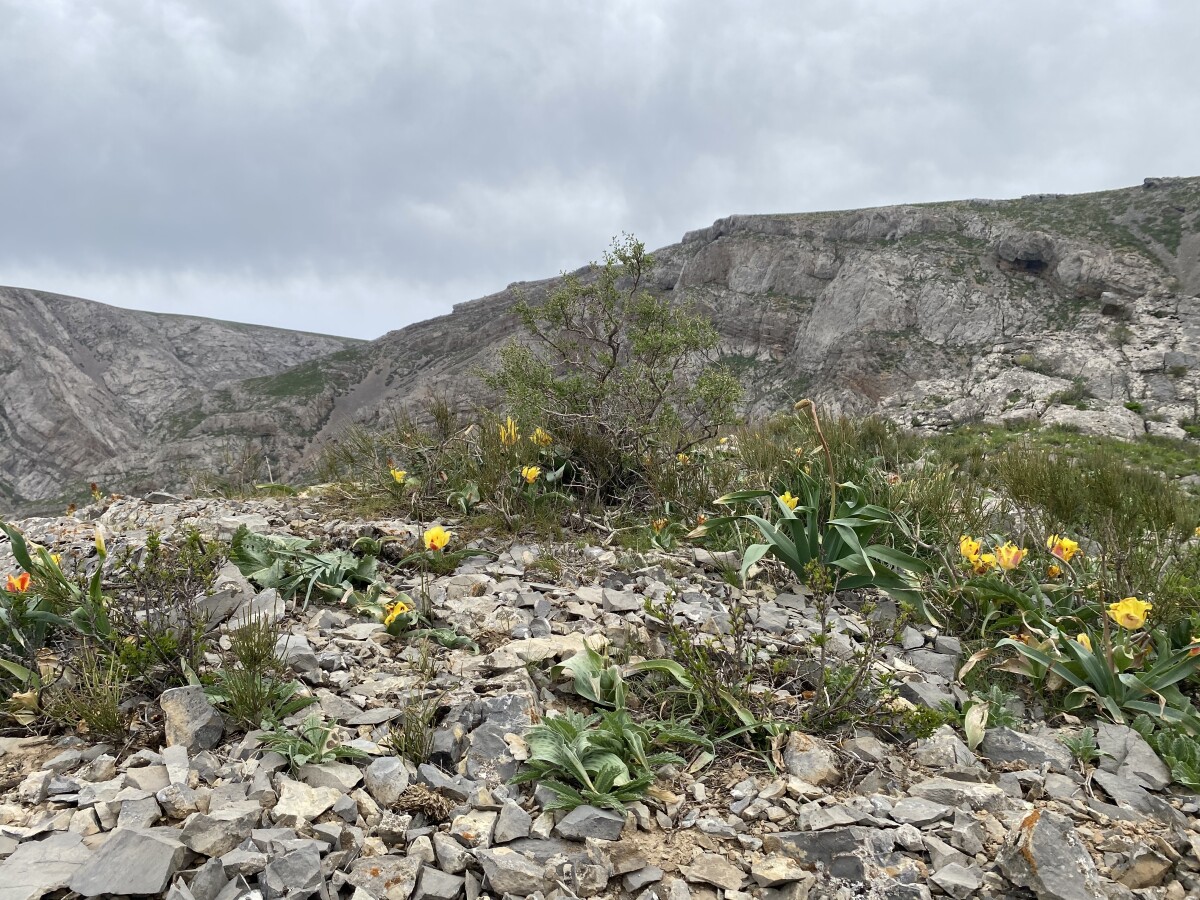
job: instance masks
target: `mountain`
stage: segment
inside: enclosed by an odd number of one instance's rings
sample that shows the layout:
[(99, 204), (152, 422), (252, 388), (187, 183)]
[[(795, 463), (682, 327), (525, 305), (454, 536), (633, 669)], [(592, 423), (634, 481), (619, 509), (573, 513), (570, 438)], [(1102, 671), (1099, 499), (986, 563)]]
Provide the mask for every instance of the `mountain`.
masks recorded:
[[(220, 413), (211, 398), (221, 396), (225, 384), (281, 375), (302, 361), (354, 350), (361, 341), (193, 317), (131, 311), (82, 299), (0, 286), (0, 508), (30, 506), (76, 498), (90, 480), (114, 487), (172, 484), (180, 480), (190, 466), (216, 463), (223, 445)], [(206, 427), (193, 433), (201, 409), (208, 411)], [(233, 439), (241, 441), (249, 425), (243, 421)]]
[[(824, 213), (730, 216), (658, 251), (650, 288), (665, 296), (690, 298), (713, 319), (722, 336), (721, 355), (747, 382), (750, 413), (763, 414), (808, 395), (832, 410), (878, 413), (919, 428), (944, 428), (971, 421), (1041, 420), (1129, 438), (1148, 433), (1183, 438), (1196, 421), (1200, 376), (1200, 178), (1153, 178), (1136, 187), (1082, 195), (1036, 194), (1015, 200), (971, 200)], [(182, 317), (135, 313), (35, 292), (0, 289), (0, 488), (13, 504), (53, 500), (94, 479), (110, 485), (176, 485), (190, 469), (218, 466), (249, 444), (263, 450), (278, 472), (297, 473), (348, 423), (379, 424), (397, 407), (413, 407), (438, 394), (465, 408), (482, 397), (473, 373), (489, 366), (518, 328), (510, 310), (519, 294), (537, 302), (558, 280), (517, 283), (495, 294), (455, 306), (452, 313), (363, 342)]]

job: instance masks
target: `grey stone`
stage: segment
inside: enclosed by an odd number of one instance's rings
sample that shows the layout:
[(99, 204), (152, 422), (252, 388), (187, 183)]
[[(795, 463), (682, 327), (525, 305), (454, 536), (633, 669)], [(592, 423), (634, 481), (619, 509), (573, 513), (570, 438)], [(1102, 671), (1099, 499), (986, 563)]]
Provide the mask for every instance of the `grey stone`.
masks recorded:
[(211, 814), (195, 813), (186, 820), (182, 829), (180, 839), (189, 849), (208, 857), (222, 857), (246, 840), (262, 821), (262, 809), (258, 804), (250, 801), (244, 801), (214, 810)]
[(242, 603), (235, 611), (227, 622), (226, 627), (235, 630), (250, 622), (263, 619), (272, 624), (280, 622), (286, 615), (286, 603), (275, 588), (269, 588)]
[(170, 782), (166, 765), (151, 765), (142, 767), (128, 769), (126, 773), (126, 781), (127, 785), (152, 793), (156, 792), (168, 786)]
[(811, 874), (795, 861), (784, 855), (773, 854), (754, 862), (751, 867), (751, 876), (760, 887), (767, 888), (776, 887), (787, 883), (807, 881)]
[(53, 834), (42, 841), (28, 841), (20, 845), (0, 866), (0, 900), (36, 900), (45, 894), (65, 888), (79, 869), (92, 857), (92, 851), (82, 843), (82, 838), (79, 834), (64, 832)]
[(120, 811), (116, 823), (118, 828), (131, 829), (148, 829), (157, 823), (161, 817), (161, 811), (154, 797), (151, 795), (121, 802)]
[(813, 832), (785, 832), (763, 835), (763, 849), (769, 853), (781, 853), (803, 864), (820, 864), (837, 877), (847, 877), (862, 881), (873, 870), (882, 867), (890, 861), (896, 838), (895, 830), (878, 829), (859, 825), (854, 825)]
[(497, 812), (486, 810), (473, 810), (455, 818), (451, 825), (450, 834), (467, 847), (474, 848), (486, 848), (491, 846), (493, 832), (497, 818)]
[(895, 803), (889, 814), (894, 821), (903, 824), (911, 824), (918, 827), (926, 826), (951, 816), (954, 811), (951, 807), (919, 797), (905, 797)]
[(342, 793), (350, 793), (363, 779), (363, 772), (356, 766), (335, 761), (321, 764), (307, 764), (297, 769), (297, 775), (301, 781), (315, 788), (332, 788)]
[(504, 802), (499, 812), (493, 836), (493, 844), (504, 844), (520, 838), (528, 837), (532, 824), (532, 817), (513, 800), (509, 800)]
[(225, 887), (229, 883), (229, 879), (226, 875), (223, 863), (218, 859), (210, 859), (197, 870), (188, 887), (196, 900), (215, 900), (218, 895)]
[(926, 674), (935, 675), (948, 682), (954, 681), (957, 673), (957, 657), (932, 650), (915, 649), (906, 653), (904, 657), (919, 671)]
[(444, 873), (430, 866), (426, 866), (421, 872), (416, 888), (415, 900), (456, 900), (463, 892), (466, 879), (461, 876)]
[(201, 686), (188, 686), (168, 689), (161, 695), (159, 702), (164, 714), (164, 723), (167, 745), (183, 745), (191, 754), (217, 746), (223, 733), (223, 723), (221, 717), (208, 700)]
[(320, 672), (319, 662), (315, 652), (304, 635), (288, 633), (280, 635), (275, 646), (275, 653), (278, 658), (296, 673), (303, 675), (311, 675)]
[(488, 884), (492, 892), (497, 895), (510, 894), (527, 897), (535, 893), (546, 890), (550, 885), (546, 882), (544, 866), (507, 847), (475, 850), (475, 857), (482, 867)]
[(225, 874), (231, 878), (255, 876), (264, 871), (268, 861), (267, 855), (260, 851), (245, 849), (239, 847), (224, 854), (220, 858)]
[(783, 752), (783, 760), (788, 773), (814, 785), (824, 787), (837, 783), (841, 776), (835, 753), (828, 745), (799, 731), (791, 731)]
[(657, 866), (648, 865), (623, 875), (622, 880), (622, 885), (627, 892), (634, 893), (641, 890), (651, 884), (661, 881), (665, 872)]
[(185, 785), (173, 783), (159, 790), (155, 797), (166, 816), (173, 819), (183, 819), (199, 810), (199, 797), (198, 793)]
[(947, 690), (933, 683), (923, 680), (912, 679), (901, 682), (897, 689), (900, 697), (916, 705), (938, 710), (945, 704), (956, 705), (955, 697)]
[(105, 843), (71, 878), (69, 888), (87, 898), (105, 894), (132, 895), (158, 895), (165, 892), (176, 874), (182, 869), (189, 856), (188, 848), (180, 842), (159, 831), (145, 831), (130, 829), (115, 830)]
[(303, 783), (284, 777), (279, 780), (279, 798), (271, 814), (276, 825), (295, 828), (312, 821), (332, 807), (343, 795), (339, 790), (330, 787), (313, 788)]
[(745, 873), (731, 863), (723, 856), (713, 853), (702, 853), (695, 858), (690, 865), (680, 867), (680, 871), (689, 882), (707, 884), (728, 891), (740, 890), (745, 880)]
[(449, 835), (443, 832), (435, 832), (432, 836), (432, 842), (439, 868), (451, 874), (460, 874), (465, 870), (470, 858), (469, 852), (457, 841)]
[(995, 785), (962, 781), (943, 777), (934, 777), (910, 786), (909, 791), (911, 795), (951, 806), (966, 807), (976, 810), (985, 809), (994, 813), (1012, 808), (1013, 802), (1003, 790)]
[(611, 841), (619, 839), (625, 824), (625, 817), (613, 811), (601, 809), (588, 805), (582, 805), (569, 812), (555, 827), (554, 833), (565, 839), (582, 841), (589, 838)]
[(965, 867), (956, 863), (952, 863), (935, 872), (930, 880), (944, 892), (957, 900), (967, 900), (967, 898), (976, 896), (982, 884), (982, 874), (976, 866)]
[(394, 756), (384, 756), (373, 761), (366, 769), (364, 775), (364, 782), (366, 790), (379, 805), (386, 809), (391, 808), (400, 796), (411, 784), (411, 774), (404, 760)]
[(1139, 733), (1124, 725), (1101, 723), (1098, 728), (1097, 742), (1102, 755), (1098, 765), (1104, 771), (1116, 774), (1122, 778), (1136, 779), (1141, 785), (1151, 790), (1163, 791), (1172, 783), (1171, 772)]
[(315, 847), (309, 846), (272, 858), (265, 868), (265, 881), (269, 896), (278, 897), (286, 896), (290, 900), (305, 900), (313, 895), (325, 893), (325, 881), (322, 872), (320, 855)]
[(1071, 752), (1060, 742), (1050, 737), (1033, 734), (1025, 734), (1006, 727), (988, 728), (980, 746), (981, 752), (994, 763), (1023, 763), (1035, 767), (1046, 765), (1061, 773), (1071, 770), (1073, 759)]
[(998, 859), (1000, 869), (1013, 884), (1032, 890), (1040, 900), (1092, 900), (1103, 895), (1103, 882), (1092, 859), (1069, 820), (1060, 814), (1043, 810), (1031, 813), (1011, 832)]

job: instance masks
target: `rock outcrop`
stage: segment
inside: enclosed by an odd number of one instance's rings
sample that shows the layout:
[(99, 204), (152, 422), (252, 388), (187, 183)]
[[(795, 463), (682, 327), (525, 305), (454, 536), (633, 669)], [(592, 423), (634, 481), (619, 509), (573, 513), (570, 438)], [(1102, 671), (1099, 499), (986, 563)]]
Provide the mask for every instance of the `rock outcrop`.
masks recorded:
[[(1033, 419), (1126, 438), (1148, 433), (1180, 438), (1196, 417), (1200, 367), (1200, 178), (1149, 179), (1141, 186), (1086, 195), (1039, 195), (1006, 201), (976, 200), (801, 215), (730, 216), (659, 250), (650, 288), (666, 297), (688, 297), (711, 316), (722, 335), (721, 356), (748, 384), (751, 412), (767, 413), (805, 395), (846, 413), (878, 412), (915, 428), (938, 429), (964, 422)], [(435, 395), (467, 408), (482, 398), (472, 373), (493, 364), (497, 351), (517, 332), (510, 308), (520, 294), (535, 302), (556, 284), (551, 280), (518, 284), (368, 343), (123, 311), (75, 300), (0, 288), (0, 504), (56, 500), (94, 479), (116, 488), (136, 483), (179, 484), (185, 470), (218, 466), (250, 446), (271, 461), (275, 475), (301, 472), (346, 424), (379, 424), (400, 406), (416, 410)]]

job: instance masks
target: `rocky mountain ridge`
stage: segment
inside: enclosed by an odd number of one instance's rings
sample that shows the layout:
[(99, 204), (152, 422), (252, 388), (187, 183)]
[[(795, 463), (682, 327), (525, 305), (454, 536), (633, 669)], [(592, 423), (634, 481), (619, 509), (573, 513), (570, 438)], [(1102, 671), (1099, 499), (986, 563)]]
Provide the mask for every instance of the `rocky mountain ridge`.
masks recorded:
[[(1184, 439), (1196, 419), (1200, 379), (1200, 178), (1163, 178), (1129, 188), (1084, 195), (1035, 195), (1012, 201), (974, 200), (812, 214), (731, 216), (659, 250), (650, 288), (665, 296), (690, 298), (712, 318), (722, 336), (720, 356), (747, 381), (750, 414), (766, 414), (806, 395), (845, 413), (877, 412), (915, 428), (942, 429), (964, 422), (1033, 419), (1131, 439), (1149, 433)], [(439, 394), (466, 409), (483, 399), (473, 373), (487, 368), (518, 329), (509, 309), (520, 294), (536, 302), (557, 280), (517, 283), (495, 294), (456, 306), (452, 313), (362, 343), (312, 336), (215, 323), (180, 325), (171, 332), (169, 358), (148, 351), (159, 332), (113, 327), (121, 341), (87, 326), (46, 344), (20, 334), (23, 320), (50, 323), (61, 298), (0, 290), (0, 370), (4, 394), (0, 410), (0, 504), (47, 503), (94, 479), (115, 487), (177, 486), (187, 471), (219, 468), (231, 452), (261, 451), (284, 476), (296, 476), (348, 423), (379, 424), (398, 408), (413, 408)]]

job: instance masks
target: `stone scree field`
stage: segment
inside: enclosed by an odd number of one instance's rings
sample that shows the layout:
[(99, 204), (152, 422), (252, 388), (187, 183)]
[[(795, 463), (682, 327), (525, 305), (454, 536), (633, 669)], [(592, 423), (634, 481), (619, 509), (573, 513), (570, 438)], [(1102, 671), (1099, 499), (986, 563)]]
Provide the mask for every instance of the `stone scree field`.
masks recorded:
[[(227, 563), (207, 600), (223, 647), (236, 624), (256, 615), (278, 624), (280, 654), (318, 703), (288, 720), (295, 726), (315, 709), (337, 725), (337, 739), (362, 757), (290, 768), (285, 755), (259, 747), (255, 732), (232, 736), (200, 686), (173, 688), (140, 708), (125, 746), (72, 737), (9, 737), (0, 743), (4, 795), (0, 815), (0, 900), (32, 900), (44, 896), (165, 896), (178, 900), (230, 900), (247, 897), (448, 900), (494, 897), (779, 900), (864, 897), (1182, 898), (1200, 896), (1200, 804), (1192, 793), (1171, 787), (1171, 774), (1137, 732), (1121, 725), (1098, 725), (1100, 761), (1085, 778), (1062, 740), (1070, 730), (991, 728), (975, 753), (945, 724), (925, 739), (886, 744), (866, 728), (834, 745), (794, 731), (778, 751), (774, 770), (755, 754), (695, 749), (624, 814), (584, 805), (566, 814), (544, 809), (545, 789), (509, 784), (529, 752), (522, 734), (549, 715), (580, 706), (566, 679), (551, 677), (551, 668), (584, 647), (654, 647), (661, 624), (645, 611), (675, 595), (673, 613), (714, 634), (729, 626), (732, 589), (711, 556), (691, 548), (653, 555), (642, 569), (619, 570), (615, 553), (602, 547), (496, 546), (497, 558), (466, 558), (455, 572), (425, 580), (434, 618), (476, 641), (480, 649), (423, 649), (388, 635), (383, 626), (332, 604), (283, 602), (276, 590), (257, 590)], [(236, 528), (314, 537), (345, 546), (362, 535), (419, 538), (422, 522), (326, 520), (314, 500), (184, 500), (160, 495), (153, 501), (124, 499), (90, 511), (108, 537), (109, 552), (144, 543), (151, 529), (168, 538), (191, 526), (227, 540)], [(933, 707), (962, 691), (954, 676), (963, 661), (958, 639), (909, 626), (883, 656), (910, 704)], [(819, 630), (803, 593), (746, 592), (752, 627), (763, 647), (781, 649)], [(439, 712), (428, 762), (416, 766), (386, 749), (386, 737), (416, 692), (436, 699)], [(77, 559), (92, 554), (93, 524), (86, 509), (71, 518), (38, 518), (16, 523), (29, 538)], [(865, 624), (851, 608), (836, 608), (833, 653), (850, 653)], [(564, 563), (553, 579), (536, 562), (549, 554)], [(2, 544), (0, 573), (15, 568)]]

